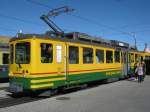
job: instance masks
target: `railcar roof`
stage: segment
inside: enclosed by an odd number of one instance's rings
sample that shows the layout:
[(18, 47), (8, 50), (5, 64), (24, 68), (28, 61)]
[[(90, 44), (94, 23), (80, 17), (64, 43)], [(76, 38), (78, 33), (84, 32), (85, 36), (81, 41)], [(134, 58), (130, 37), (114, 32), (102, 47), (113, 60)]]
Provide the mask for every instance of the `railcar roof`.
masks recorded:
[(109, 45), (96, 43), (88, 42), (77, 40), (71, 39), (64, 37), (65, 38), (61, 37), (56, 37), (54, 38), (48, 35), (40, 34), (22, 34), (18, 37), (14, 37), (10, 39), (10, 43), (11, 42), (18, 40), (31, 39), (37, 38), (38, 39), (53, 40), (65, 42), (71, 42), (81, 44), (85, 44), (90, 45), (88, 44), (92, 45), (104, 47), (111, 48), (115, 48), (113, 46)]
[[(83, 41), (76, 39), (72, 39), (74, 38), (70, 39), (65, 37), (66, 36), (62, 37), (51, 37), (50, 35), (46, 34), (21, 34), (17, 37), (14, 37), (10, 39), (10, 43), (11, 42), (18, 40), (31, 39), (35, 38), (48, 40), (52, 40), (66, 42), (78, 43), (79, 44), (91, 45), (103, 47), (116, 49), (120, 49), (127, 50), (133, 52), (140, 52), (136, 50), (131, 50), (130, 48), (126, 48), (115, 46), (111, 44), (107, 44), (111, 41), (107, 41), (106, 39), (106, 43), (100, 43), (89, 41)], [(114, 39), (113, 42), (115, 41)]]

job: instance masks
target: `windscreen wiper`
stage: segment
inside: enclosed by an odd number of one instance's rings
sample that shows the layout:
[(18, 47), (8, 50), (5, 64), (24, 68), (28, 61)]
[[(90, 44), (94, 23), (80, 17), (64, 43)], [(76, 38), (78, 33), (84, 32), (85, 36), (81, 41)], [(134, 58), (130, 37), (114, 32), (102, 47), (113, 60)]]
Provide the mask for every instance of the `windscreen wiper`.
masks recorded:
[(21, 64), (19, 62), (18, 64), (19, 68), (22, 68)]

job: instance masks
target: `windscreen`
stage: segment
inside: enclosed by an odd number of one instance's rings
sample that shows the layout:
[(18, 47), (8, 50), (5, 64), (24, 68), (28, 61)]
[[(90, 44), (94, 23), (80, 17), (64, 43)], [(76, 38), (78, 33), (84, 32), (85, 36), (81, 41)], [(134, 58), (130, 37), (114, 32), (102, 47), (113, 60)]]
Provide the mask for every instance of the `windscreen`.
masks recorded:
[(29, 64), (30, 62), (30, 43), (28, 42), (25, 42), (21, 43), (17, 43), (15, 47), (15, 52), (16, 52), (15, 56), (15, 60), (16, 64)]

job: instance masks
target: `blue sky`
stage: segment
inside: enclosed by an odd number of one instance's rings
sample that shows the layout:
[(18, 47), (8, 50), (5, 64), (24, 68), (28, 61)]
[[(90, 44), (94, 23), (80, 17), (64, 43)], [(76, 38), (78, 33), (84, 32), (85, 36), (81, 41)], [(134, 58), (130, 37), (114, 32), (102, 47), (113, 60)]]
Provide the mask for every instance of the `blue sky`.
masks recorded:
[(96, 36), (100, 36), (107, 39), (112, 39), (124, 41), (134, 45), (134, 40), (132, 36), (124, 33), (124, 32), (128, 33), (135, 32), (137, 40), (137, 45), (140, 50), (144, 50), (144, 43), (148, 43), (149, 47), (150, 39), (150, 13), (149, 15), (150, 7), (150, 0), (0, 0), (0, 35), (15, 36), (17, 32), (21, 29), (25, 33), (42, 33), (50, 29), (44, 22), (39, 19), (42, 14), (47, 14), (51, 9), (67, 5), (75, 9), (75, 11), (71, 13), (67, 14), (63, 14), (59, 16), (52, 19), (55, 23), (67, 32), (76, 31), (85, 33)]

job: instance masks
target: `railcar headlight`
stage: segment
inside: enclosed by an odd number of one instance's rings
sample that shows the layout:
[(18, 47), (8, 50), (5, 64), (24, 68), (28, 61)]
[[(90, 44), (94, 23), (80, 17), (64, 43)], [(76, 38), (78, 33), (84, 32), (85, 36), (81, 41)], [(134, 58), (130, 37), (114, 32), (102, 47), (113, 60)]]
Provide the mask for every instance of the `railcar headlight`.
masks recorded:
[(13, 76), (13, 73), (11, 72), (10, 71), (8, 75), (10, 76)]

